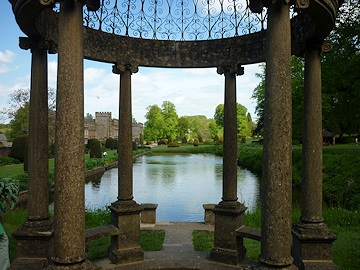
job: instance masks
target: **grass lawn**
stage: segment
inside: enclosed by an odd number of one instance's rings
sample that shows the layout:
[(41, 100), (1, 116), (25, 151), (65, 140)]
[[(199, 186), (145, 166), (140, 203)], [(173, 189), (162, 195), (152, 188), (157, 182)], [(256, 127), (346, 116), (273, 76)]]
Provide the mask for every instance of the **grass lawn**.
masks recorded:
[[(333, 243), (333, 258), (336, 265), (342, 270), (355, 270), (359, 269), (360, 261), (359, 251), (360, 249), (360, 213), (356, 211), (350, 211), (343, 209), (337, 209), (325, 208), (323, 212), (325, 222), (337, 236), (337, 240)], [(193, 242), (195, 250), (199, 251), (208, 252), (213, 248), (214, 235), (212, 233), (201, 231), (193, 231)], [(247, 250), (247, 257), (254, 260), (257, 260), (260, 254), (260, 242), (249, 239), (244, 239), (244, 244)], [(245, 213), (245, 225), (253, 227), (260, 227), (260, 210), (253, 213)], [(300, 210), (294, 210), (293, 213), (292, 219), (294, 223), (299, 220), (300, 214)]]
[[(13, 231), (14, 232), (26, 221), (27, 211), (22, 209), (14, 211), (7, 211), (4, 215), (4, 222), (3, 224), (6, 232), (9, 238), (9, 248), (10, 260), (13, 261), (16, 254), (16, 244), (15, 240), (12, 236)], [(141, 231), (140, 242), (141, 248), (145, 251), (158, 251), (162, 250), (165, 233), (164, 231)], [(110, 245), (110, 237), (106, 237), (91, 241), (86, 246), (87, 257), (89, 260), (93, 260), (107, 257), (108, 248)], [(110, 224), (110, 213), (106, 210), (89, 211), (85, 213), (85, 227), (88, 228)]]

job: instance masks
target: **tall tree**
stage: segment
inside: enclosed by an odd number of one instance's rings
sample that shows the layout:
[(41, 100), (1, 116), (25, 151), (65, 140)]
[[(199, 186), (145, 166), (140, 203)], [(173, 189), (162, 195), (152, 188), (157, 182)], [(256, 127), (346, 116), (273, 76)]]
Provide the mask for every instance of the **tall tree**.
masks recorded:
[[(18, 89), (9, 95), (9, 101), (8, 106), (3, 109), (0, 113), (0, 119), (3, 121), (10, 118), (10, 125), (9, 140), (13, 140), (16, 136), (27, 134), (28, 130), (28, 119), (30, 104), (30, 89)], [(48, 102), (49, 114), (53, 113), (55, 109), (56, 103), (56, 90), (53, 88), (48, 88)], [(49, 139), (53, 136), (51, 131), (55, 129), (54, 128), (51, 121), (49, 121)]]
[[(304, 78), (304, 63), (303, 58), (294, 56), (291, 58), (292, 70), (291, 76), (292, 78), (292, 133), (293, 139), (301, 139), (302, 129), (303, 100)], [(257, 87), (253, 91), (252, 99), (256, 99), (257, 103), (255, 110), (257, 114), (258, 118), (257, 125), (253, 133), (256, 135), (263, 135), (263, 129), (264, 125), (263, 121), (264, 119), (265, 89), (265, 72), (266, 67), (265, 63), (260, 65), (261, 73), (257, 73), (256, 77), (260, 78), (261, 80)]]
[[(241, 137), (246, 137), (251, 135), (248, 123), (247, 110), (244, 106), (238, 103), (237, 104), (237, 128), (238, 136)], [(216, 108), (215, 110), (214, 119), (216, 123), (220, 128), (224, 128), (224, 104), (219, 104)]]
[(144, 125), (144, 136), (145, 140), (149, 141), (151, 140), (155, 141), (159, 139), (163, 138), (164, 134), (165, 124), (164, 119), (161, 108), (157, 105), (147, 106), (147, 111), (148, 111), (145, 116), (147, 120)]
[(191, 125), (190, 127), (190, 122), (188, 118), (184, 116), (183, 116), (178, 119), (178, 123), (177, 127), (178, 133), (179, 138), (182, 138), (186, 136), (189, 132)]
[(164, 120), (165, 127), (164, 128), (164, 137), (168, 139), (175, 140), (178, 136), (177, 128), (178, 122), (178, 117), (175, 106), (172, 102), (168, 101), (164, 101), (162, 105), (162, 112)]
[(333, 50), (323, 56), (322, 69), (323, 101), (323, 126), (334, 132), (342, 134), (346, 133), (349, 134), (360, 132), (360, 114), (359, 110), (360, 96), (360, 2), (357, 0), (346, 0), (340, 10), (334, 30), (330, 33), (329, 38), (332, 42), (333, 46)]

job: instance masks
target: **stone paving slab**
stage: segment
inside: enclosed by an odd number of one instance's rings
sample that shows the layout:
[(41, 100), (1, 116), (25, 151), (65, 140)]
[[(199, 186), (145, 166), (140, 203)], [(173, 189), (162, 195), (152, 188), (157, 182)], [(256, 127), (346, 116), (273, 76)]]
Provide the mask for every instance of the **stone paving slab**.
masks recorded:
[(150, 225), (142, 226), (142, 229), (159, 230), (165, 230), (165, 238), (162, 251), (149, 252), (145, 252), (144, 261), (119, 266), (112, 264), (108, 258), (94, 262), (95, 264), (103, 269), (124, 270), (152, 270), (159, 269), (168, 270), (166, 269), (181, 270), (199, 269), (208, 270), (228, 270), (251, 269), (247, 267), (232, 266), (209, 261), (209, 253), (205, 252), (198, 252), (194, 251), (192, 243), (192, 231), (197, 230), (202, 230), (213, 231), (213, 226), (198, 222), (185, 222), (181, 223), (173, 222), (169, 223), (156, 223), (155, 227)]

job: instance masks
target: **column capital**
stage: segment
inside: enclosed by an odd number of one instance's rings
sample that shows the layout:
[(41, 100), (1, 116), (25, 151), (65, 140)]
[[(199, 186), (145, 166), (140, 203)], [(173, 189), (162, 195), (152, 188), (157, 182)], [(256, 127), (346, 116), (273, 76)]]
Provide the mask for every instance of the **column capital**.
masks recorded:
[(332, 51), (333, 47), (332, 41), (331, 40), (315, 39), (311, 39), (307, 41), (307, 49), (310, 50), (317, 50), (320, 52), (328, 53), (328, 52)]
[[(273, 4), (283, 3), (287, 5), (292, 1), (290, 0), (255, 0), (256, 1), (254, 2), (261, 1), (262, 1), (262, 3), (264, 7), (268, 7)], [(306, 0), (294, 0), (297, 1), (308, 1)], [(253, 0), (251, 0), (253, 1), (255, 1)]]
[(138, 70), (138, 65), (134, 64), (122, 64), (117, 63), (112, 66), (112, 72), (116, 74), (121, 74), (126, 71), (130, 71), (132, 73), (130, 74), (137, 73), (139, 69)]
[[(72, 0), (73, 2), (77, 2), (83, 4), (81, 5), (86, 5), (88, 10), (91, 11), (95, 11), (99, 9), (100, 7), (100, 0)], [(64, 0), (39, 0), (40, 4), (44, 6), (51, 6), (55, 5), (56, 2), (61, 2)]]
[(298, 9), (304, 9), (308, 8), (310, 4), (310, 0), (297, 0), (293, 1), (295, 2), (295, 8)]
[(19, 47), (24, 50), (29, 50), (36, 48), (41, 49), (45, 49), (50, 53), (52, 54), (57, 53), (57, 44), (51, 41), (43, 39), (44, 38), (30, 37), (19, 37)]
[(332, 51), (333, 47), (333, 44), (331, 40), (324, 40), (322, 44), (321, 45), (321, 51), (325, 53), (327, 53), (331, 51)]
[(53, 5), (55, 4), (55, 0), (39, 0), (40, 4), (44, 6), (48, 6)]
[(230, 65), (218, 66), (217, 69), (217, 73), (221, 75), (227, 73), (234, 74), (238, 76), (244, 74), (244, 67), (243, 67), (239, 64), (236, 66)]

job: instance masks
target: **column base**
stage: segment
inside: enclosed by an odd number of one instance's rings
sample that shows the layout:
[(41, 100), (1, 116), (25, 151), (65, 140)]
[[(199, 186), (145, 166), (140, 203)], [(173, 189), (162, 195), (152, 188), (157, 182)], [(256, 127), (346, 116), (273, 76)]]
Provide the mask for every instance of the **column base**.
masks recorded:
[(256, 270), (298, 270), (300, 269), (296, 266), (292, 264), (288, 266), (278, 267), (268, 265), (261, 263), (259, 263), (259, 265), (251, 269)]
[(140, 214), (142, 210), (142, 206), (137, 204), (135, 201), (131, 200), (132, 201), (119, 201), (112, 203), (110, 207), (112, 219), (112, 225), (118, 228), (119, 234), (111, 237), (111, 245), (108, 250), (109, 256), (112, 263), (117, 264), (121, 264), (140, 261), (144, 260), (144, 253), (140, 246)]
[(46, 267), (45, 269), (48, 270), (98, 270), (103, 269), (99, 267), (94, 265), (91, 261), (86, 260), (84, 261), (72, 264), (58, 264), (53, 262)]
[(214, 210), (215, 218), (215, 230), (214, 232), (215, 236), (214, 247), (210, 254), (210, 260), (221, 263), (233, 265), (238, 265), (245, 259), (246, 255), (246, 250), (243, 244), (243, 237), (237, 236), (236, 230), (243, 226), (244, 222), (244, 214), (246, 207), (242, 204), (236, 201), (237, 202), (221, 202), (215, 206)]
[(108, 255), (110, 260), (113, 264), (124, 264), (132, 262), (136, 262), (144, 260), (144, 253), (141, 248), (142, 247), (137, 247), (125, 249), (116, 249), (110, 246), (108, 251)]
[(293, 238), (292, 255), (294, 259), (294, 263), (300, 270), (335, 270), (340, 269), (333, 263), (332, 244), (336, 239), (336, 237), (324, 223), (314, 223), (316, 224), (299, 222), (293, 226), (292, 232)]
[(40, 221), (26, 221), (18, 230), (13, 233), (13, 236), (16, 240), (16, 258), (25, 258), (50, 259), (51, 255), (52, 255), (53, 227), (51, 220), (44, 220)]

